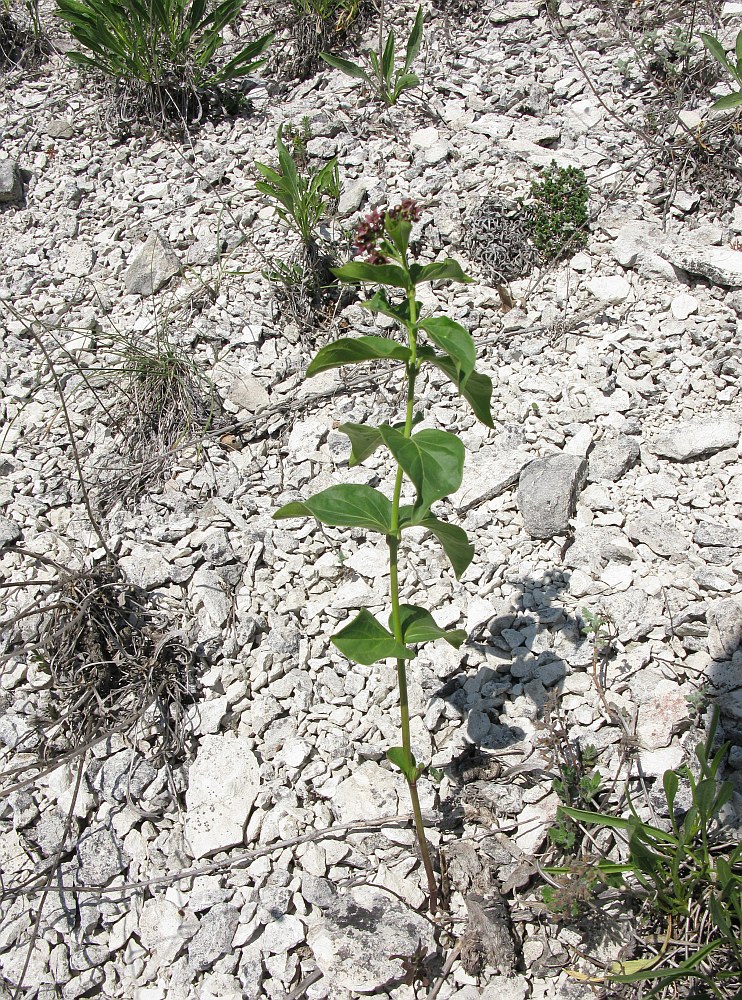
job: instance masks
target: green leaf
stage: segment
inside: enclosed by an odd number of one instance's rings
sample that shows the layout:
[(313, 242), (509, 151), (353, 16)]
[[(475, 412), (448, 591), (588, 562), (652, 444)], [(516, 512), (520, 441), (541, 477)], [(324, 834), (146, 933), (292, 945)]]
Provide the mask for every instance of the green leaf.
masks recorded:
[(419, 52), (422, 40), (423, 28), (423, 14), (422, 7), (419, 5), (414, 24), (409, 36), (406, 48), (406, 53), (404, 65), (405, 72), (407, 72)]
[(704, 45), (713, 57), (734, 76), (734, 68), (727, 57), (725, 50), (716, 37), (706, 33), (701, 33), (700, 36)]
[(384, 290), (380, 288), (372, 298), (359, 304), (364, 308), (374, 313), (379, 313), (387, 316), (405, 325), (409, 324), (410, 314), (410, 304), (408, 298), (403, 299), (402, 303), (396, 304), (390, 303)]
[(494, 427), (490, 406), (492, 391), (492, 383), (490, 377), (474, 371), (464, 380), (458, 375), (456, 362), (447, 356), (439, 355), (433, 350), (425, 345), (419, 345), (418, 350), (418, 356), (422, 359), (426, 360), (438, 367), (450, 380), (456, 387), (459, 393), (470, 405), (477, 418), (488, 427)]
[(348, 658), (362, 665), (369, 665), (389, 658), (408, 659), (415, 657), (415, 652), (396, 641), (392, 633), (386, 630), (366, 608), (360, 610), (356, 618), (332, 637), (333, 644)]
[(391, 103), (396, 103), (396, 101), (403, 92), (408, 89), (412, 89), (420, 84), (420, 79), (416, 74), (408, 73), (403, 73), (396, 78), (394, 88), (392, 94), (393, 99)]
[(341, 432), (347, 435), (351, 443), (351, 454), (348, 466), (352, 467), (362, 463), (367, 458), (383, 443), (383, 438), (378, 428), (369, 425), (352, 423), (345, 423), (338, 428)]
[(400, 257), (404, 258), (407, 252), (412, 229), (412, 224), (404, 218), (392, 219), (388, 213), (385, 217), (385, 229)]
[(393, 747), (386, 751), (387, 758), (394, 766), (398, 768), (409, 782), (414, 783), (419, 775), (418, 767), (413, 754), (407, 751), (402, 747)]
[[(424, 643), (442, 638), (457, 650), (466, 639), (467, 635), (466, 631), (461, 629), (453, 630), (446, 630), (439, 627), (427, 610), (413, 605), (403, 604), (399, 608), (402, 625), (402, 630), (405, 643)], [(389, 625), (393, 629), (392, 618), (390, 614)]]
[(337, 527), (356, 527), (387, 534), (391, 533), (391, 518), (392, 508), (391, 501), (378, 491), (368, 486), (360, 484), (344, 484), (330, 487), (305, 501), (295, 501), (282, 506), (273, 516), (273, 520), (281, 520), (295, 517), (312, 516), (325, 525)]
[(475, 281), (464, 273), (459, 263), (455, 260), (449, 258), (442, 261), (421, 265), (414, 263), (410, 266), (410, 275), (414, 285), (437, 280), (452, 280), (464, 283), (471, 283)]
[(667, 770), (663, 776), (663, 786), (671, 819), (674, 811), (674, 804), (679, 786), (679, 780), (677, 774), (671, 770)]
[(718, 111), (723, 110), (729, 110), (742, 105), (742, 92), (735, 92), (724, 96), (716, 101), (712, 106), (712, 110)]
[(320, 58), (332, 67), (340, 70), (347, 75), (353, 78), (364, 80), (370, 86), (374, 86), (368, 74), (362, 67), (355, 63), (338, 57), (325, 52), (320, 52)]
[(388, 264), (373, 264), (357, 261), (352, 261), (339, 268), (331, 269), (333, 274), (341, 281), (348, 283), (354, 283), (369, 282), (406, 289), (409, 287), (409, 280), (404, 270), (396, 265)]
[(470, 333), (462, 326), (447, 317), (435, 317), (422, 320), (418, 325), (429, 334), (431, 340), (451, 357), (456, 364), (458, 377), (456, 382), (464, 382), (475, 368), (476, 358), (476, 348)]
[(417, 494), (416, 509), (423, 515), (434, 502), (458, 490), (462, 481), (465, 456), (464, 444), (455, 435), (439, 430), (424, 430), (408, 438), (397, 430), (387, 425), (381, 425), (379, 432), (395, 458), (415, 487)]
[(381, 73), (384, 83), (388, 86), (391, 79), (391, 75), (394, 65), (394, 53), (395, 37), (392, 29), (387, 38), (381, 58)]
[(419, 526), (430, 530), (441, 544), (454, 570), (456, 577), (459, 578), (470, 564), (474, 554), (474, 548), (463, 529), (457, 526), (442, 521), (429, 513), (420, 519), (412, 507), (400, 508), (400, 527), (406, 527)]
[(364, 336), (355, 338), (342, 338), (321, 348), (308, 367), (306, 375), (311, 377), (326, 370), (350, 364), (355, 364), (371, 360), (392, 359), (407, 362), (411, 355), (409, 348), (391, 339), (375, 336)]

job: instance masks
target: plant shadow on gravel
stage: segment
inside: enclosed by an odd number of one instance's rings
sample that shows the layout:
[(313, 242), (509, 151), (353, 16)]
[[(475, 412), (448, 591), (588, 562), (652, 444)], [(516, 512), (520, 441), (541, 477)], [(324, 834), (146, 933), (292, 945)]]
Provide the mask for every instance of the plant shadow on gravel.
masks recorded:
[[(544, 592), (544, 580), (521, 581), (513, 612), (483, 623), (466, 644), (479, 653), (468, 671), (465, 663), (434, 693), (467, 718), (470, 740), (445, 769), (450, 793), (441, 803), (442, 829), (455, 830), (465, 821), (498, 831), (470, 843), (478, 862), (460, 862), (464, 843), (445, 843), (441, 876), (464, 894), (474, 892), (504, 912), (493, 924), (509, 928), (520, 971), (535, 971), (523, 965), (524, 920), (542, 924), (545, 944), (556, 967), (567, 967), (600, 998), (675, 1000), (680, 997), (738, 999), (742, 985), (741, 907), (742, 848), (736, 846), (740, 824), (727, 813), (721, 826), (713, 819), (732, 788), (718, 785), (725, 759), (711, 723), (705, 735), (689, 715), (682, 740), (687, 764), (680, 768), (679, 792), (669, 777), (654, 779), (647, 779), (636, 757), (639, 746), (632, 721), (612, 705), (605, 674), (621, 668), (621, 647), (598, 601), (572, 615), (557, 606), (559, 594), (568, 584), (569, 573), (552, 573), (547, 601), (536, 607), (527, 598), (534, 587)], [(584, 650), (584, 668), (597, 695), (593, 703), (609, 725), (620, 729), (618, 741), (600, 742), (596, 751), (584, 726), (575, 737), (561, 704), (562, 680), (556, 679), (558, 660), (546, 650), (538, 656), (515, 645), (517, 631), (537, 626), (566, 631)], [(507, 839), (507, 831), (518, 832), (516, 817), (523, 808), (523, 793), (534, 787), (557, 793), (560, 804), (540, 850), (524, 852)], [(472, 975), (496, 961), (489, 942), (493, 928), (478, 923), (467, 900), (470, 920), (459, 942)], [(671, 883), (671, 865), (679, 882), (698, 880), (699, 891), (676, 889), (690, 903), (669, 918), (651, 848), (657, 853)], [(516, 696), (531, 702), (521, 707), (536, 729), (535, 752), (526, 761), (517, 752), (525, 735), (516, 715), (500, 715), (503, 701)], [(613, 829), (647, 829), (646, 816), (659, 832), (631, 840), (636, 859), (628, 866), (625, 846)], [(695, 856), (706, 841), (724, 880), (707, 873)], [(567, 953), (555, 938), (560, 926), (580, 934), (581, 945)], [(520, 648), (515, 655), (523, 681), (514, 692), (508, 678), (509, 654)], [(676, 851), (665, 835), (685, 829), (688, 835)], [(724, 909), (706, 899), (718, 884)], [(496, 720), (485, 733), (478, 715), (483, 712)], [(699, 807), (693, 782), (700, 782), (705, 807)], [(692, 955), (700, 950), (699, 976), (694, 975)], [(606, 752), (620, 757), (605, 773)], [(722, 983), (718, 970), (731, 970), (731, 975)], [(601, 829), (593, 830), (585, 822), (591, 816)], [(672, 971), (685, 962), (689, 966), (682, 975)], [(710, 946), (721, 935), (728, 945)]]

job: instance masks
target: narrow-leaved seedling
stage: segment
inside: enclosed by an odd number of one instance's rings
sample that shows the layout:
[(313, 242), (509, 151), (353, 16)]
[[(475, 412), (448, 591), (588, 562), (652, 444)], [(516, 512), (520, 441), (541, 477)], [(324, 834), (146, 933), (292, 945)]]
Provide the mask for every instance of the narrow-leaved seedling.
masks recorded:
[[(415, 759), (411, 747), (406, 665), (416, 654), (415, 645), (441, 638), (457, 649), (466, 637), (465, 631), (441, 629), (427, 609), (400, 602), (399, 550), (405, 530), (423, 527), (439, 540), (458, 578), (473, 559), (473, 548), (462, 528), (440, 519), (430, 511), (435, 502), (457, 491), (462, 483), (465, 447), (455, 434), (433, 428), (412, 432), (421, 417), (415, 410), (415, 384), (422, 365), (430, 363), (446, 375), (483, 423), (493, 427), (490, 405), (492, 386), (491, 379), (475, 370), (475, 344), (467, 329), (447, 317), (422, 317), (416, 287), (438, 280), (471, 281), (452, 258), (423, 265), (410, 260), (409, 245), (413, 222), (419, 218), (419, 209), (409, 198), (392, 210), (371, 212), (356, 230), (356, 249), (365, 256), (333, 271), (340, 281), (355, 284), (368, 283), (384, 286), (362, 305), (370, 311), (388, 316), (403, 329), (405, 341), (379, 336), (343, 337), (321, 349), (307, 368), (307, 377), (344, 365), (391, 360), (404, 366), (406, 393), (405, 417), (400, 423), (375, 425), (348, 423), (339, 427), (351, 442), (350, 465), (361, 463), (382, 446), (388, 449), (397, 465), (392, 499), (368, 485), (335, 485), (304, 501), (289, 502), (273, 515), (276, 520), (310, 515), (327, 526), (364, 529), (384, 536), (389, 554), (391, 610), (386, 627), (365, 609), (331, 638), (336, 647), (352, 661), (365, 665), (392, 658), (396, 660), (401, 716), (402, 745), (387, 750), (388, 760), (404, 774), (409, 788), (420, 850), (427, 878), (431, 913), (436, 910), (437, 888), (425, 836), (416, 782), (428, 767)], [(404, 476), (414, 485), (415, 503), (401, 504)], [(388, 297), (385, 287), (402, 297), (398, 300)]]
[(370, 72), (355, 62), (332, 55), (326, 52), (321, 52), (320, 57), (331, 66), (354, 78), (363, 80), (369, 87), (377, 98), (389, 106), (394, 105), (405, 90), (417, 87), (420, 81), (417, 75), (410, 71), (412, 63), (417, 56), (422, 42), (423, 18), (422, 8), (419, 7), (405, 50), (405, 57), (400, 67), (395, 66), (395, 33), (392, 29), (383, 43), (383, 31), (380, 30), (378, 52), (369, 49), (367, 55), (370, 66)]
[(718, 99), (712, 106), (712, 110), (730, 110), (742, 105), (742, 30), (740, 30), (736, 38), (734, 57), (734, 62), (727, 57), (724, 48), (717, 38), (709, 34), (704, 33), (700, 36), (704, 45), (709, 52), (730, 75), (740, 89)]

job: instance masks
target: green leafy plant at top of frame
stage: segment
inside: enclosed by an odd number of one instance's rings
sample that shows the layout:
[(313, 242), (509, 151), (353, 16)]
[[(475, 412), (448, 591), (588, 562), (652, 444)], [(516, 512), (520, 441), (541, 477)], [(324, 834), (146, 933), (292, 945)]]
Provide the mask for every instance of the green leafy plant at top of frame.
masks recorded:
[[(383, 42), (383, 30), (380, 26), (378, 51), (369, 50), (367, 54), (369, 66), (368, 70), (357, 63), (324, 52), (320, 53), (321, 58), (332, 67), (340, 70), (352, 78), (363, 80), (378, 99), (389, 106), (393, 106), (404, 92), (419, 85), (420, 80), (410, 69), (419, 52), (422, 41), (423, 29), (423, 12), (420, 6), (406, 44), (404, 60), (400, 66), (396, 66), (395, 51), (395, 33), (392, 29)], [(383, 26), (383, 11), (380, 17)]]
[[(706, 741), (697, 745), (695, 753), (700, 772), (697, 779), (688, 765), (664, 773), (662, 784), (670, 818), (669, 831), (642, 821), (630, 797), (628, 801), (630, 814), (626, 819), (588, 810), (564, 806), (560, 810), (576, 823), (611, 829), (628, 846), (628, 861), (617, 863), (602, 859), (592, 868), (596, 878), (644, 901), (644, 912), (654, 913), (665, 925), (663, 947), (660, 954), (612, 964), (609, 980), (615, 983), (646, 983), (651, 990), (642, 995), (651, 998), (675, 981), (691, 979), (699, 980), (707, 991), (704, 996), (728, 999), (740, 997), (742, 982), (742, 845), (714, 834), (714, 824), (722, 807), (731, 800), (734, 791), (731, 782), (718, 783), (718, 772), (730, 745), (725, 743), (712, 757), (712, 748), (719, 714), (715, 711)], [(682, 778), (689, 787), (691, 805), (680, 819), (676, 804)], [(551, 874), (569, 873), (568, 867), (544, 869)]]
[(331, 23), (334, 30), (340, 32), (348, 28), (357, 18), (361, 0), (292, 0), (292, 4), (297, 13), (306, 17), (312, 17), (322, 24)]
[(73, 37), (85, 51), (70, 51), (69, 58), (79, 65), (97, 70), (118, 81), (142, 84), (160, 93), (167, 105), (167, 96), (180, 108), (183, 104), (183, 94), (196, 96), (201, 92), (220, 88), (255, 71), (265, 61), (262, 57), (272, 39), (272, 34), (266, 34), (242, 48), (236, 55), (219, 67), (213, 59), (223, 43), (222, 31), (240, 15), (245, 0), (225, 0), (215, 6), (201, 0), (57, 0), (57, 15), (66, 22)]
[(728, 57), (722, 45), (717, 38), (709, 34), (704, 33), (700, 36), (704, 45), (709, 52), (729, 74), (740, 89), (718, 99), (712, 106), (712, 110), (730, 110), (742, 105), (742, 30), (740, 30), (736, 38), (734, 54), (734, 62)]
[[(417, 422), (415, 387), (422, 366), (434, 366), (446, 376), (484, 424), (491, 427), (491, 379), (475, 370), (475, 344), (467, 329), (447, 317), (423, 317), (416, 290), (421, 285), (440, 280), (471, 282), (452, 258), (424, 265), (410, 259), (409, 245), (413, 222), (419, 218), (419, 209), (409, 198), (392, 210), (371, 212), (356, 230), (356, 248), (366, 259), (357, 259), (333, 271), (340, 282), (381, 286), (361, 305), (394, 321), (405, 335), (402, 339), (373, 336), (343, 337), (321, 349), (307, 368), (307, 377), (345, 365), (394, 361), (403, 367), (406, 390), (405, 414), (401, 422), (378, 425), (347, 423), (339, 428), (351, 441), (350, 465), (360, 464), (380, 448), (386, 448), (397, 465), (392, 498), (367, 485), (335, 485), (306, 500), (289, 502), (274, 514), (275, 520), (310, 516), (327, 526), (363, 529), (384, 538), (389, 554), (391, 612), (385, 625), (365, 609), (331, 638), (334, 644), (349, 660), (365, 665), (389, 659), (396, 661), (400, 705), (402, 745), (387, 750), (388, 760), (404, 774), (410, 793), (418, 841), (428, 882), (430, 911), (435, 912), (438, 893), (426, 841), (416, 782), (427, 768), (415, 759), (411, 746), (406, 664), (415, 657), (417, 644), (442, 639), (457, 649), (466, 637), (465, 631), (439, 628), (429, 610), (400, 601), (399, 552), (406, 531), (423, 528), (439, 541), (458, 578), (473, 559), (473, 548), (462, 528), (438, 518), (431, 509), (436, 502), (457, 491), (463, 479), (464, 445), (454, 433), (430, 428), (413, 432)], [(415, 502), (401, 503), (404, 478), (414, 486)]]

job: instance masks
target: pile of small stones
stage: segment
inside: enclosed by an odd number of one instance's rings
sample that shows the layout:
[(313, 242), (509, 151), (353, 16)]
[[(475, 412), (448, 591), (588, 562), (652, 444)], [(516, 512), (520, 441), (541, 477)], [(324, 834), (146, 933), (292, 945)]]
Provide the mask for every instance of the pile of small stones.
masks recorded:
[[(81, 571), (113, 555), (126, 581), (150, 593), (199, 662), (197, 684), (182, 708), (182, 753), (163, 756), (149, 716), (77, 753), (41, 761), (51, 693), (44, 661), (6, 641), (0, 684), (4, 797), (0, 803), (0, 996), (181, 1000), (411, 998), (435, 986), (439, 1000), (536, 1000), (594, 995), (564, 974), (582, 935), (551, 920), (538, 899), (534, 869), (559, 805), (547, 736), (558, 714), (575, 745), (595, 747), (605, 780), (626, 774), (628, 742), (649, 786), (691, 758), (714, 703), (732, 748), (725, 774), (736, 790), (721, 818), (734, 833), (742, 813), (742, 290), (742, 206), (711, 210), (694, 190), (671, 190), (634, 125), (653, 107), (651, 86), (618, 72), (614, 28), (589, 2), (560, 3), (575, 45), (564, 44), (540, 3), (506, 0), (460, 22), (427, 5), (422, 97), (382, 112), (353, 80), (327, 68), (275, 95), (268, 82), (255, 80), (250, 116), (206, 122), (185, 140), (109, 134), (105, 101), (58, 55), (5, 90), (0, 154), (0, 561), (5, 623), (33, 608), (56, 571)], [(302, 376), (316, 347), (343, 332), (389, 331), (356, 303), (340, 304), (332, 325), (308, 330), (280, 309), (262, 270), (295, 252), (294, 238), (256, 192), (254, 163), (274, 160), (276, 127), (307, 117), (310, 165), (338, 156), (343, 194), (323, 237), (337, 242), (365, 211), (413, 197), (425, 207), (415, 237), (424, 259), (455, 256), (479, 281), (469, 286), (434, 285), (423, 300), (471, 329), (483, 370), (494, 378), (494, 431), (477, 424), (441, 379), (422, 380), (430, 425), (456, 430), (469, 450), (462, 489), (438, 506), (476, 542), (476, 559), (458, 582), (430, 538), (405, 551), (403, 598), (433, 609), (440, 625), (465, 628), (469, 639), (458, 652), (441, 643), (424, 646), (410, 668), (413, 750), (445, 773), (439, 786), (423, 778), (419, 789), (452, 923), (429, 921), (404, 784), (384, 756), (400, 737), (394, 665), (352, 666), (328, 639), (359, 607), (387, 614), (388, 572), (384, 547), (362, 534), (270, 518), (281, 504), (351, 480), (392, 491), (392, 471), (381, 453), (353, 470), (339, 422), (397, 418), (401, 386), (394, 370)], [(164, 456), (146, 490), (117, 499), (109, 486), (134, 475), (120, 426), (122, 344), (167, 344), (212, 385), (220, 416), (207, 435)], [(586, 171), (593, 224), (586, 248), (559, 265), (509, 267), (498, 244), (478, 257), (470, 227), (487, 206), (516, 202), (551, 161)], [(584, 608), (615, 623), (613, 651), (597, 689)], [(589, 942), (591, 954), (610, 962), (627, 928), (615, 913)], [(421, 968), (429, 987), (404, 982), (418, 948), (440, 958)], [(738, 5), (726, 4), (719, 29), (726, 38), (740, 27)], [(701, 119), (714, 97), (700, 93), (682, 114)], [(415, 14), (411, 6), (393, 15), (401, 37)], [(496, 283), (508, 280), (514, 308), (505, 311)], [(457, 939), (462, 949), (437, 978)], [(19, 635), (32, 642), (32, 614)]]

